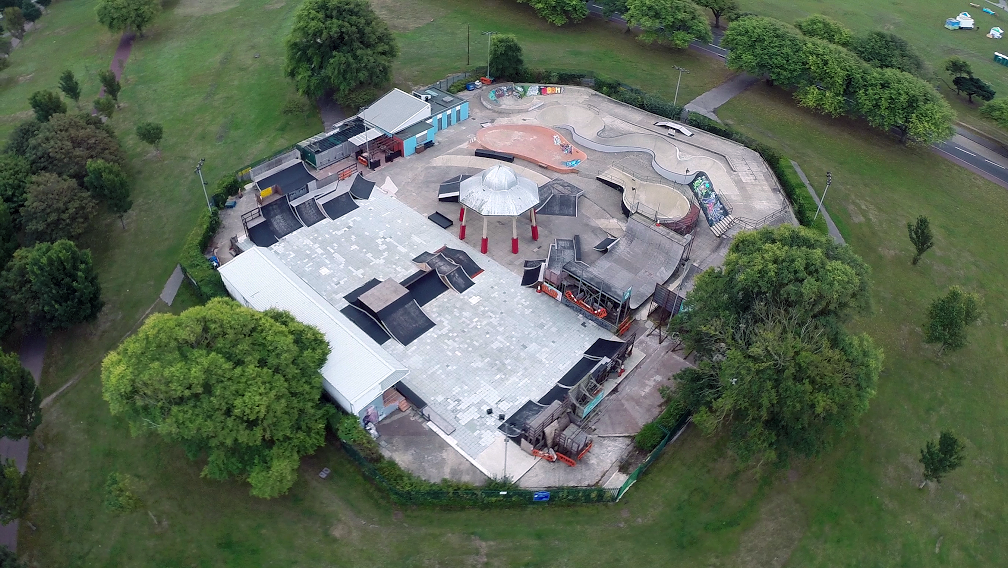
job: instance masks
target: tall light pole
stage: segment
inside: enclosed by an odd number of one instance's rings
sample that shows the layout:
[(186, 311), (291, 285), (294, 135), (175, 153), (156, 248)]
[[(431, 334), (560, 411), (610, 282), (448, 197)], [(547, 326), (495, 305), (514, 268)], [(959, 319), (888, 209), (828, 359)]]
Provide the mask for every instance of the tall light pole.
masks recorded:
[(673, 68), (678, 70), (679, 72), (673, 105), (675, 106), (677, 101), (678, 92), (681, 81), (681, 77), (683, 72), (688, 74), (690, 73), (687, 69), (677, 66), (673, 66)]
[(816, 220), (824, 202), (826, 194), (831, 183), (832, 176), (830, 172), (827, 172), (827, 183), (822, 197), (819, 202), (816, 213), (814, 217), (813, 222)]
[(495, 31), (487, 31), (482, 34), (488, 36), (488, 45), (487, 68), (487, 77), (490, 78), (490, 61), (491, 43), (492, 35), (499, 33)]
[(212, 213), (213, 210), (206, 190), (206, 184), (203, 178), (202, 173), (202, 167), (205, 162), (205, 157), (199, 161), (195, 171), (199, 176), (201, 183), (205, 196), (208, 208), (208, 210)]

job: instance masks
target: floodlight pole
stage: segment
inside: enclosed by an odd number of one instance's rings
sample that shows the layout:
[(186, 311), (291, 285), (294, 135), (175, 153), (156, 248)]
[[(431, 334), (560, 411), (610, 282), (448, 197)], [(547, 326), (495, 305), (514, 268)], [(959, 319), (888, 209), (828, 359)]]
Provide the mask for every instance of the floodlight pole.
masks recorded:
[(491, 44), (491, 40), (493, 35), (499, 33), (495, 31), (488, 31), (482, 33), (488, 36), (488, 45), (487, 68), (487, 78), (490, 78), (490, 60)]
[(679, 87), (680, 86), (682, 73), (684, 72), (688, 74), (691, 72), (681, 67), (677, 66), (673, 66), (673, 68), (678, 70), (679, 72), (673, 105), (674, 106), (676, 105)]
[(813, 222), (816, 220), (820, 211), (823, 206), (826, 194), (831, 183), (832, 175), (831, 177), (831, 172), (827, 172), (827, 183), (823, 195), (818, 204), (816, 213), (814, 217)]
[(467, 24), (467, 68), (471, 65), (470, 60), (470, 48), (471, 44), (470, 33), (470, 26), (471, 25)]
[(208, 208), (208, 210), (212, 213), (213, 210), (206, 190), (206, 184), (202, 175), (202, 167), (205, 162), (205, 157), (199, 161), (195, 171), (199, 176), (201, 183), (205, 196)]

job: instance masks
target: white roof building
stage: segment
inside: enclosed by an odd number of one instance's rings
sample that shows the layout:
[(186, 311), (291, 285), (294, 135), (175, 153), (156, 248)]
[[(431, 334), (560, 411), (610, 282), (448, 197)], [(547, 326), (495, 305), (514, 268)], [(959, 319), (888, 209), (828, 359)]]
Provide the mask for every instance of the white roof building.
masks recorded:
[(406, 128), (431, 117), (431, 107), (430, 103), (413, 96), (397, 88), (395, 88), (373, 103), (358, 115), (368, 124), (377, 128), (389, 135), (393, 135)]
[(221, 266), (219, 270), (228, 292), (238, 301), (248, 307), (261, 311), (272, 308), (288, 311), (300, 322), (316, 327), (324, 334), (330, 346), (331, 352), (321, 371), (324, 378), (323, 388), (347, 411), (359, 415), (367, 406), (384, 392), (408, 375), (409, 371), (288, 268), (271, 249), (254, 247)]

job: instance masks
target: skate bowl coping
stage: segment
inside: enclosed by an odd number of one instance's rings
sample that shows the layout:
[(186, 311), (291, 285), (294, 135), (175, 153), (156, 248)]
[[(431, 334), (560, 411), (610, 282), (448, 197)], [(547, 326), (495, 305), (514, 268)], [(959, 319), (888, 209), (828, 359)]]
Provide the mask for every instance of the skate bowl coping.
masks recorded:
[(477, 132), (477, 142), (484, 148), (497, 152), (507, 153), (559, 173), (577, 173), (577, 165), (587, 159), (587, 155), (581, 150), (575, 147), (555, 130), (539, 125), (516, 124), (491, 126), (482, 129)]

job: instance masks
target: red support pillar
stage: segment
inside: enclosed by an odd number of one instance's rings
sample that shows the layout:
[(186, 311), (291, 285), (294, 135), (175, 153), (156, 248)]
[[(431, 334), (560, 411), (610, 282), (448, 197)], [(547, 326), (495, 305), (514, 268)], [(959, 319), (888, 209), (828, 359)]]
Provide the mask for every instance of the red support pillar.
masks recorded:
[(483, 230), (481, 244), (481, 253), (486, 254), (488, 250), (487, 224), (487, 218), (485, 215), (483, 218)]
[(462, 222), (464, 221), (465, 204), (460, 207), (459, 221)]
[(519, 249), (518, 246), (517, 230), (516, 223), (517, 215), (511, 219), (513, 219), (513, 226), (512, 249), (512, 253), (517, 254)]
[(535, 210), (534, 208), (530, 210), (531, 221), (531, 225), (532, 237), (533, 241), (537, 241), (539, 236), (538, 226), (536, 220)]
[(465, 241), (465, 232), (466, 228), (465, 223), (465, 212), (466, 208), (463, 204), (460, 211), (460, 222), (461, 222), (459, 235), (459, 239)]

